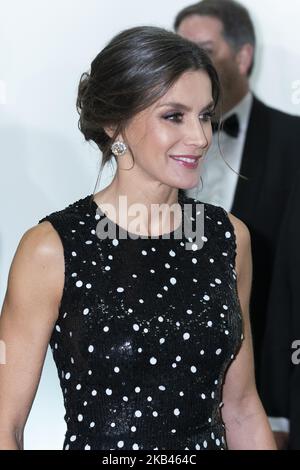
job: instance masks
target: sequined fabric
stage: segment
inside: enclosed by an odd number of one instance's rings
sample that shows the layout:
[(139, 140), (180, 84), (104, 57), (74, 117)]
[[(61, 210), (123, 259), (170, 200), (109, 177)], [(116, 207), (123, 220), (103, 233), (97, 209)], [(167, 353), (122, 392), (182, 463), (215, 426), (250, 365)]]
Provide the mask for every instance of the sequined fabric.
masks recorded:
[(222, 387), (225, 371), (239, 349), (242, 338), (242, 320), (236, 286), (236, 275), (234, 269), (236, 244), (233, 228), (224, 209), (181, 196), (179, 202), (184, 213), (185, 204), (192, 204), (195, 217), (204, 210), (204, 231), (202, 248), (186, 249), (185, 239), (176, 239), (174, 231), (170, 239), (145, 237), (133, 239), (120, 237), (101, 239), (97, 236), (97, 224), (106, 217), (90, 195), (38, 221), (48, 220), (57, 231), (63, 244), (65, 261), (65, 283), (58, 317), (50, 342), (64, 398), (67, 428), (63, 449), (109, 450), (117, 449), (135, 450), (139, 449), (180, 450), (226, 449), (226, 436), (221, 417)]

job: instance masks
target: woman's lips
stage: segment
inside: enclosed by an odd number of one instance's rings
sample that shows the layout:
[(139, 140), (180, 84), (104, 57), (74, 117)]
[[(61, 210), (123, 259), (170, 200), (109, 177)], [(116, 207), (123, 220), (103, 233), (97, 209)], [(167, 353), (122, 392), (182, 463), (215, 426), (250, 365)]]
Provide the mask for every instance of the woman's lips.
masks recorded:
[(201, 156), (187, 155), (170, 155), (169, 157), (176, 161), (177, 163), (186, 168), (193, 169), (197, 168)]

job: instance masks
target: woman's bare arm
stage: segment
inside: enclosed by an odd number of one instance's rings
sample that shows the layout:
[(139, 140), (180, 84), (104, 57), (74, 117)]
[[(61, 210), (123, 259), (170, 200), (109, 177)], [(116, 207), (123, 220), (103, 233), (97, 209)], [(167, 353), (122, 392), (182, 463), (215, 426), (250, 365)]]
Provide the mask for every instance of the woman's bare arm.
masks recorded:
[(238, 294), (242, 311), (244, 326), (244, 341), (235, 359), (230, 366), (227, 372), (223, 389), (223, 399), (224, 405), (222, 409), (222, 415), (226, 430), (227, 442), (229, 449), (271, 450), (276, 448), (272, 433), (265, 413), (257, 393), (255, 382), (254, 365), (250, 324), (249, 317), (249, 303), (252, 279), (252, 268), (251, 245), (249, 232), (245, 224), (231, 214), (229, 214), (236, 235), (237, 247), (236, 265)]
[(64, 284), (64, 257), (62, 244), (57, 233), (49, 222), (44, 222), (26, 231), (21, 239), (10, 268), (7, 289), (0, 319), (0, 340), (4, 341), (6, 352), (6, 363), (0, 365), (0, 449), (22, 449), (24, 427), (34, 399), (40, 378), (49, 340), (57, 317)]

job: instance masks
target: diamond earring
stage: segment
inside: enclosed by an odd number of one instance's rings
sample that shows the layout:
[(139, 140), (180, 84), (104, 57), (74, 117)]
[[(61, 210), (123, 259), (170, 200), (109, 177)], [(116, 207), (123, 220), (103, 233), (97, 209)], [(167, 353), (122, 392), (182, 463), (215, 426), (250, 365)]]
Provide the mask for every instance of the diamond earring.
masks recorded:
[(121, 141), (117, 141), (112, 144), (111, 149), (112, 153), (117, 157), (122, 156), (127, 152), (127, 147), (125, 143)]

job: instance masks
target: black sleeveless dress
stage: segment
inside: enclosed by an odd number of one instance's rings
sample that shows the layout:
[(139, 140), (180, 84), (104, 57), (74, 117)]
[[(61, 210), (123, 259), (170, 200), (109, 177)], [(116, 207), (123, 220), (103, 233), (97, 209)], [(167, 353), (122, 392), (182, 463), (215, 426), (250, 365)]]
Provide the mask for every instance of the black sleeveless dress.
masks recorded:
[(63, 449), (122, 450), (185, 450), (226, 449), (225, 429), (221, 417), (223, 379), (227, 368), (236, 355), (243, 339), (241, 310), (237, 294), (235, 266), (236, 245), (233, 227), (226, 212), (222, 208), (200, 202), (180, 194), (179, 200), (185, 220), (187, 216), (184, 209), (192, 206), (193, 213), (188, 216), (194, 225), (200, 216), (204, 222), (204, 234), (201, 238), (203, 246), (193, 244), (192, 249), (187, 249), (186, 241), (193, 241), (192, 237), (177, 238), (177, 233), (183, 226), (171, 233), (168, 240), (163, 236), (130, 238), (130, 234), (112, 223), (117, 232), (115, 238), (99, 238), (97, 230), (106, 217), (93, 199), (92, 194), (40, 220), (48, 220), (57, 231), (63, 244), (65, 261), (65, 281), (59, 314), (50, 342), (63, 393), (67, 428)]

